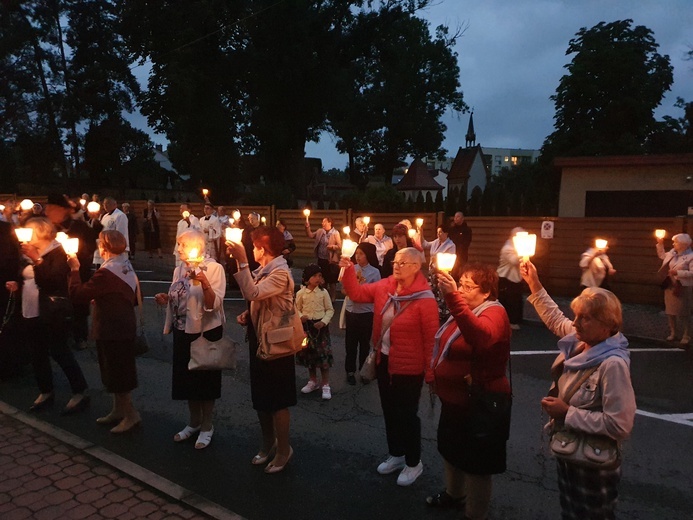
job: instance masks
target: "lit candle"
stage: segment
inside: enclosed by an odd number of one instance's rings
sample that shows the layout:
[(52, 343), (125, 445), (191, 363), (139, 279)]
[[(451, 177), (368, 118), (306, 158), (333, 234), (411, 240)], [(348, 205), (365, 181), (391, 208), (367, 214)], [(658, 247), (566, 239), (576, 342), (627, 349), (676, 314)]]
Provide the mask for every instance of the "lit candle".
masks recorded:
[(182, 216), (185, 220), (186, 219), (190, 217), (190, 212), (187, 210), (185, 210), (184, 212), (183, 210)]
[(595, 247), (600, 250), (606, 248), (608, 244), (608, 241), (603, 239), (596, 239), (595, 242)]
[(408, 236), (413, 240), (415, 237), (417, 232), (414, 228), (408, 230)]
[(87, 200), (82, 198), (82, 199), (79, 200), (81, 206), (84, 207), (87, 201), (85, 201)]
[(33, 202), (29, 199), (25, 199), (20, 202), (20, 209), (24, 211), (28, 211), (32, 209), (33, 205)]
[(455, 264), (456, 258), (456, 254), (452, 253), (436, 253), (436, 266), (438, 270), (448, 273), (452, 270)]
[(305, 217), (307, 223), (309, 221), (309, 217), (311, 212), (311, 210), (307, 208), (303, 210), (303, 213)]
[(424, 220), (423, 218), (417, 218), (416, 220), (416, 224), (417, 228), (421, 228), (423, 224)]
[(209, 193), (209, 190), (205, 188), (203, 190), (202, 188), (202, 193), (204, 197), (207, 197)]
[(99, 203), (94, 201), (92, 201), (87, 204), (87, 212), (89, 213), (96, 214), (100, 212), (101, 207)]
[(199, 251), (197, 248), (193, 248), (189, 251), (188, 255), (188, 259), (192, 261), (199, 259)]
[(235, 219), (234, 218), (231, 218), (229, 219), (229, 223), (232, 227), (235, 223)]
[(344, 236), (345, 235), (348, 239), (351, 230), (349, 226), (345, 226), (343, 229)]
[(370, 216), (364, 216), (362, 219), (364, 224), (367, 226), (369, 225), (371, 218), (370, 220)]
[(76, 255), (78, 251), (79, 247), (79, 238), (67, 238), (62, 242), (62, 246), (66, 254), (71, 255)]
[(524, 231), (516, 233), (513, 237), (513, 243), (518, 255), (522, 257), (525, 262), (529, 260), (529, 257), (535, 255), (536, 243), (536, 235)]
[(15, 228), (15, 232), (19, 242), (23, 243), (27, 243), (31, 240), (33, 233), (33, 228)]
[(225, 229), (225, 235), (226, 241), (236, 243), (241, 243), (242, 239), (242, 230), (239, 228), (229, 228), (231, 227)]
[(63, 242), (69, 238), (67, 234), (65, 232), (61, 231), (56, 234), (56, 241), (57, 241), (62, 244)]
[(266, 217), (262, 216), (260, 220), (261, 220), (262, 225), (266, 225), (267, 219), (266, 221)]
[(0, 212), (4, 212), (6, 208), (6, 206), (2, 204), (0, 204)]
[(235, 210), (234, 210), (232, 215), (235, 220), (236, 221), (238, 221), (240, 219), (241, 215), (240, 211), (237, 209)]
[(656, 229), (655, 231), (655, 235), (657, 239), (662, 239), (666, 237), (666, 230), (664, 229)]
[[(349, 239), (345, 239), (342, 243), (342, 248), (341, 253), (342, 257), (350, 258), (353, 256), (358, 245), (357, 243)], [(338, 280), (342, 279), (345, 269), (346, 268), (342, 267), (338, 276)]]

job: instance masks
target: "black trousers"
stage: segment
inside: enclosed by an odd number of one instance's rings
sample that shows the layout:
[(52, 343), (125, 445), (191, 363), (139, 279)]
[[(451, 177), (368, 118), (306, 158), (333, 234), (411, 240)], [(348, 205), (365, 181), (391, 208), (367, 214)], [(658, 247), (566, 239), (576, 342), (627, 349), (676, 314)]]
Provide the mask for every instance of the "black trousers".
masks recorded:
[(40, 322), (39, 318), (24, 319), (25, 331), (25, 336), (32, 352), (32, 363), (38, 387), (41, 393), (53, 393), (53, 375), (50, 360), (50, 356), (58, 363), (68, 380), (73, 394), (82, 394), (88, 386), (81, 369), (67, 343), (68, 333), (67, 327), (52, 328)]
[(411, 467), (415, 466), (421, 461), (421, 423), (418, 414), (418, 407), (423, 381), (423, 375), (389, 375), (388, 370), (388, 356), (382, 354), (377, 369), (378, 385), (385, 424), (389, 454), (396, 457), (405, 456), (406, 465)]
[(358, 369), (359, 371), (369, 353), (373, 324), (373, 312), (359, 313), (353, 313), (346, 310), (345, 315), (346, 328), (345, 339), (346, 354), (345, 363), (345, 371), (348, 373), (353, 373), (357, 371), (356, 362), (358, 353)]

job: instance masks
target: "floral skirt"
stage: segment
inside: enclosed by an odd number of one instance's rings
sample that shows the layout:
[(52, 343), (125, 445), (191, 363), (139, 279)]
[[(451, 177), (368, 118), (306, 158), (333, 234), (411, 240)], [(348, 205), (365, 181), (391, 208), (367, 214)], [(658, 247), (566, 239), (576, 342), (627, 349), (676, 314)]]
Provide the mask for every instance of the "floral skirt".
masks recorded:
[(331, 350), (331, 342), (328, 325), (320, 329), (315, 329), (314, 324), (321, 320), (308, 320), (303, 325), (307, 335), (308, 341), (308, 346), (299, 352), (296, 356), (296, 364), (311, 369), (327, 369), (333, 366), (333, 356)]

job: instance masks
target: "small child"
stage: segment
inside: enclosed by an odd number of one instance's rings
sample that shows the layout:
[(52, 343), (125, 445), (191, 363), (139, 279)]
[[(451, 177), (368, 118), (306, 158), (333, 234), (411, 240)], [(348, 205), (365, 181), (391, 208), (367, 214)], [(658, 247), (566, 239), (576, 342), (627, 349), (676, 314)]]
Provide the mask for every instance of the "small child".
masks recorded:
[[(333, 359), (328, 325), (334, 314), (334, 309), (328, 291), (322, 288), (324, 281), (320, 267), (316, 264), (310, 264), (304, 269), (302, 277), (304, 285), (296, 295), (296, 307), (308, 337), (308, 347), (300, 351), (296, 357), (297, 364), (308, 368), (310, 378), (307, 384), (301, 389), (302, 393), (307, 394), (322, 388), (322, 399), (327, 400), (331, 399), (331, 390), (329, 384), (329, 369), (333, 364)], [(322, 387), (317, 382), (317, 368), (320, 369)]]

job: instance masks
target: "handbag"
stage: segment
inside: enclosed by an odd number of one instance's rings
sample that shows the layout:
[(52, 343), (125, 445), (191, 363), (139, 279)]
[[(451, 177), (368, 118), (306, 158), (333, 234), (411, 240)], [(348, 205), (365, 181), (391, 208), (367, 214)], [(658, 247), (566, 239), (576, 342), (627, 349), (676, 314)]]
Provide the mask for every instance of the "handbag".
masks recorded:
[(469, 420), (465, 422), (465, 430), (468, 434), (477, 439), (500, 439), (505, 440), (509, 439), (512, 405), (512, 395), (498, 392), (488, 392), (473, 384), (469, 390), (470, 404)]
[(362, 380), (371, 381), (375, 380), (377, 376), (376, 373), (376, 364), (377, 350), (371, 349), (364, 362), (361, 368), (359, 373)]
[(617, 441), (605, 435), (591, 434), (573, 430), (564, 430), (555, 431), (550, 440), (550, 448), (555, 457), (582, 467), (608, 470), (617, 468), (621, 462), (620, 449)]
[(263, 337), (259, 344), (256, 356), (265, 361), (269, 361), (283, 357), (293, 355), (304, 348), (308, 345), (307, 338), (301, 320), (292, 303), (291, 311), (280, 314), (272, 314), (271, 319), (262, 324)]
[(286, 309), (277, 309), (277, 304), (273, 305), (274, 309), (270, 308), (268, 303), (264, 301), (260, 312), (258, 328), (259, 335), (256, 356), (263, 361), (271, 361), (283, 357), (294, 355), (308, 345), (307, 339), (301, 319), (296, 311), (293, 299), (293, 282), (290, 278), (288, 271), (282, 271), (286, 276), (287, 293), (292, 295), (286, 299)]
[(204, 334), (199, 337), (190, 344), (190, 360), (188, 364), (188, 369), (192, 371), (197, 370), (211, 370), (236, 369), (237, 361), (236, 357), (237, 343), (226, 336), (222, 336), (218, 341), (211, 341), (204, 337)]
[(72, 320), (73, 314), (73, 306), (71, 300), (65, 296), (43, 296), (39, 295), (39, 316), (42, 323), (52, 328), (59, 329), (65, 328), (68, 322)]
[[(594, 434), (568, 429), (562, 427), (552, 433), (549, 445), (553, 455), (557, 458), (584, 468), (611, 470), (621, 465), (620, 447), (618, 441), (607, 436), (598, 434)], [(598, 365), (587, 370), (571, 388), (564, 394), (563, 401), (567, 403), (584, 382), (588, 379), (590, 375), (598, 369)]]

